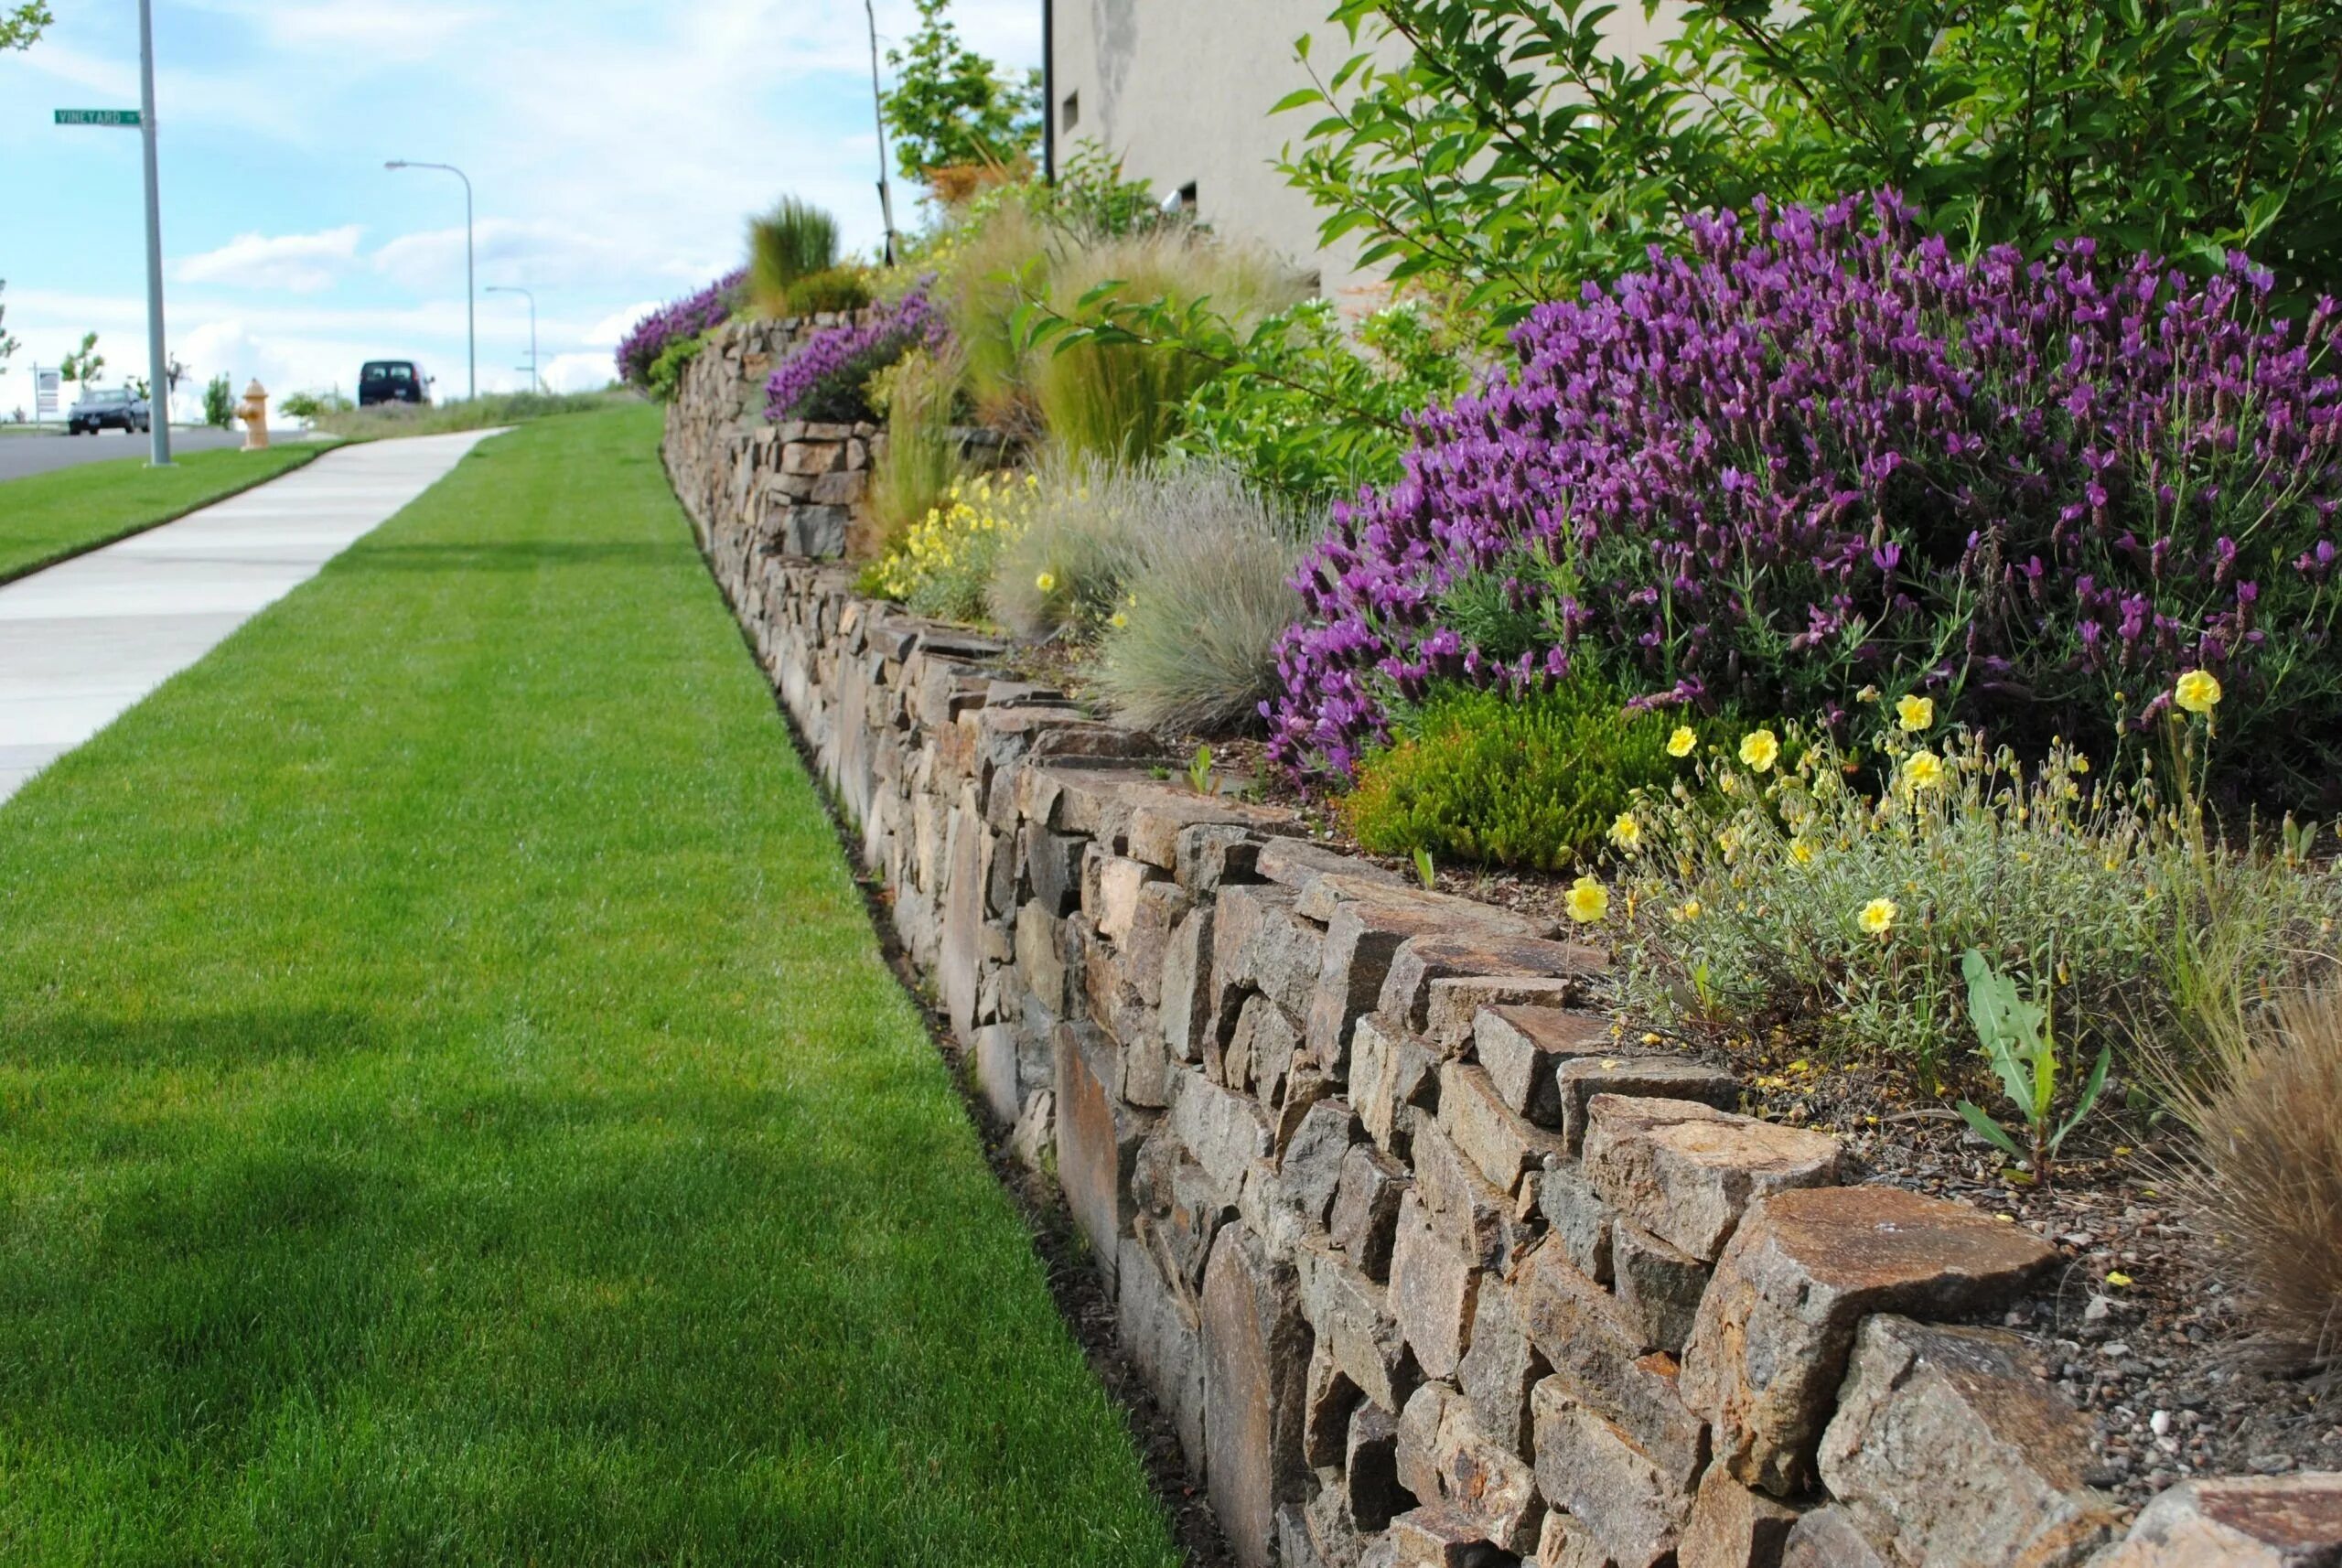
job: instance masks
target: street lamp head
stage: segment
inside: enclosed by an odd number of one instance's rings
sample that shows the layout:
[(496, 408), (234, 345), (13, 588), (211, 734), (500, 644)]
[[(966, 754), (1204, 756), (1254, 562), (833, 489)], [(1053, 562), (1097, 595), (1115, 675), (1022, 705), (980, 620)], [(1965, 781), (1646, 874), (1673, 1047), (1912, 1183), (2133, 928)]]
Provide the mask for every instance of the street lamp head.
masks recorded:
[(409, 166), (405, 160), (388, 160), (383, 166), (388, 170), (396, 170)]

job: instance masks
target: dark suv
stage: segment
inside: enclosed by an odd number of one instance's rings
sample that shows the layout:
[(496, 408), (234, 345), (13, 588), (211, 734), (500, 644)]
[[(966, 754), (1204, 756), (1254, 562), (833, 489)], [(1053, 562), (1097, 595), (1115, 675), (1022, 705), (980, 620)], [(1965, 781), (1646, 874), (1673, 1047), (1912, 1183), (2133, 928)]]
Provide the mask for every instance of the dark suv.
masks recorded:
[(67, 424), (69, 435), (95, 434), (110, 427), (130, 433), (142, 433), (150, 429), (152, 413), (149, 401), (127, 388), (85, 390), (68, 412)]
[(360, 371), (357, 401), (361, 407), (395, 403), (427, 404), (429, 380), (422, 375), (414, 361), (401, 360), (366, 361)]

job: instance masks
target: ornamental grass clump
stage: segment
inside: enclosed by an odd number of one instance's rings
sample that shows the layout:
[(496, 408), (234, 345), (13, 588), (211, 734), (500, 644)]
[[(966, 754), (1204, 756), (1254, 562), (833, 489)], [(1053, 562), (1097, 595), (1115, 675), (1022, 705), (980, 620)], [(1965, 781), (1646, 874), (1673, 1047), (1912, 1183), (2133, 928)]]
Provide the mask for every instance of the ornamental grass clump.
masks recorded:
[(950, 341), (950, 330), (941, 314), (931, 306), (925, 287), (919, 285), (898, 300), (875, 309), (859, 320), (818, 331), (773, 371), (767, 384), (767, 417), (772, 421), (800, 420), (831, 423), (852, 423), (874, 417), (867, 386), (873, 376), (896, 363), (915, 348), (937, 352)]
[(2342, 908), (2342, 872), (2311, 858), (2312, 832), (2221, 836), (2183, 767), (2115, 781), (2063, 739), (2035, 767), (1964, 728), (1945, 727), (1930, 699), (1909, 698), (1890, 712), (1872, 745), (1855, 750), (1819, 725), (1754, 729), (1730, 747), (1676, 732), (1681, 778), (1636, 802), (1619, 865), (1621, 955), (1630, 1004), (1681, 1027), (1754, 1031), (1777, 1026), (1850, 1058), (1907, 1067), (1923, 1088), (1980, 1087), (1962, 964), (1969, 950), (2057, 1010), (2066, 1059), (2086, 1063), (2103, 1045), (2191, 1038), (2207, 1003), (2272, 994), (2292, 982), (2303, 953), (2332, 950)]
[(781, 317), (816, 308), (800, 301), (800, 286), (805, 280), (828, 272), (836, 265), (840, 238), (835, 219), (825, 210), (794, 197), (784, 198), (770, 213), (749, 221), (749, 258), (747, 292), (760, 313), (769, 317)]
[[(2036, 263), (2004, 246), (1962, 261), (1892, 193), (1811, 210), (1794, 207), (1687, 219), (1692, 252), (1534, 312), (1516, 333), (1513, 373), (1423, 417), (1404, 479), (1372, 503), (1346, 510), (1299, 580), (1310, 617), (1286, 645), (1273, 753), (1295, 771), (1342, 775), (1389, 733), (1392, 706), (1447, 680), (1515, 690), (1587, 667), (1646, 702), (1843, 727), (1860, 689), (1918, 694), (2031, 760), (2060, 736), (2101, 758), (2155, 724), (2181, 670), (2208, 671), (2228, 689), (2219, 738), (2225, 779), (2271, 798), (2320, 799), (2342, 763), (2342, 648), (2336, 644), (2335, 513), (2342, 499), (2342, 383), (2333, 372), (2331, 301), (2296, 325), (2269, 315), (2267, 275), (2240, 259), (2208, 283), (2076, 240)], [(1506, 639), (1479, 641), (1456, 624), (1454, 596), (1492, 579), (1510, 599)]]
[(702, 335), (725, 323), (740, 308), (747, 273), (744, 269), (725, 275), (700, 291), (662, 306), (639, 319), (623, 338), (615, 355), (619, 379), (638, 387), (649, 387), (652, 368), (672, 344)]

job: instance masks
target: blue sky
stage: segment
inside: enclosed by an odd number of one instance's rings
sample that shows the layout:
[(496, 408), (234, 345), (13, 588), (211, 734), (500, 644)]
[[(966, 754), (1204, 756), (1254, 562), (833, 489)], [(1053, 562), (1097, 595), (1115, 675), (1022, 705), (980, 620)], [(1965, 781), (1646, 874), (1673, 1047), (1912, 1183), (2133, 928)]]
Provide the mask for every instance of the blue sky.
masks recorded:
[[(866, 34), (861, 0), (155, 0), (168, 339), (199, 375), (259, 376), (273, 393), (352, 382), (364, 358), (414, 357), (457, 396), (465, 375), (462, 188), (450, 175), (382, 169), (392, 157), (461, 165), (476, 185), (479, 283), (532, 286), (547, 380), (567, 387), (600, 386), (617, 338), (640, 311), (737, 263), (746, 216), (790, 191), (829, 206), (856, 247), (878, 239)], [(97, 329), (110, 382), (145, 371), (145, 306), (138, 136), (134, 131), (55, 126), (54, 108), (136, 105), (135, 0), (53, 0), (59, 24), (28, 54), (0, 56), (0, 264), (6, 328), (24, 346), (0, 370), (0, 419), (32, 402), (30, 373)], [(968, 41), (1012, 67), (1038, 62), (1040, 0), (956, 0), (955, 15)], [(480, 296), (479, 374), (483, 391), (525, 384), (527, 305), (516, 295)], [(916, 22), (910, 0), (878, 0), (882, 42)]]

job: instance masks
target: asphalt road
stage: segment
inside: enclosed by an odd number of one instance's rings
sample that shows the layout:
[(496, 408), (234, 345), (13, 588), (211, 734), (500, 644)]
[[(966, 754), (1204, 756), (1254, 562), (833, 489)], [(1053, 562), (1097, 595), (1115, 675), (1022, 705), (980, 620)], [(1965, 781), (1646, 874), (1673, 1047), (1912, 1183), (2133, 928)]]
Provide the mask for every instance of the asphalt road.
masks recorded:
[[(111, 430), (93, 435), (70, 436), (60, 435), (0, 435), (0, 481), (89, 462), (135, 457), (143, 460), (149, 451), (149, 438), (145, 435), (131, 435)], [(171, 438), (175, 452), (208, 450), (242, 445), (242, 431), (173, 427)]]

